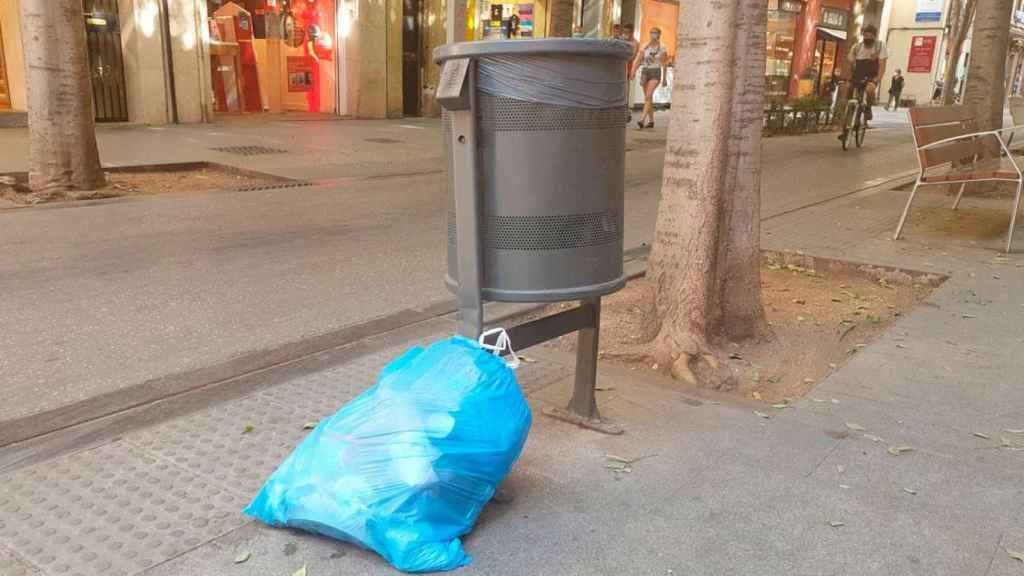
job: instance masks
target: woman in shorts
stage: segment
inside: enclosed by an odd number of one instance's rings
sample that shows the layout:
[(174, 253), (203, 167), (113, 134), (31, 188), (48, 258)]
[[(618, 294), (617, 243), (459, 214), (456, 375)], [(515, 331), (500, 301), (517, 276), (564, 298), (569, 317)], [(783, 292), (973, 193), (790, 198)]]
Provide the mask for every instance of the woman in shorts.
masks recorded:
[(639, 129), (654, 128), (653, 96), (655, 91), (658, 87), (667, 85), (667, 75), (665, 70), (667, 63), (667, 52), (660, 42), (661, 29), (655, 27), (649, 31), (650, 39), (644, 48), (637, 55), (632, 68), (634, 72), (639, 69), (641, 76), (641, 85), (644, 92), (644, 104), (642, 116), (637, 124)]

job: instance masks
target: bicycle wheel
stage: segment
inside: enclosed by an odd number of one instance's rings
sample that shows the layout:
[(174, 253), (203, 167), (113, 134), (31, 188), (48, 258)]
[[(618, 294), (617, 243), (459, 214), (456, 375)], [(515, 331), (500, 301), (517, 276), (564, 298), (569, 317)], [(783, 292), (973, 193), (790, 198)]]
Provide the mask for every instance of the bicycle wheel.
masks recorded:
[(854, 109), (851, 103), (848, 103), (844, 114), (842, 134), (841, 134), (840, 139), (842, 148), (845, 152), (848, 148), (849, 138), (851, 130), (851, 126), (854, 114), (851, 113)]
[(856, 125), (855, 123), (854, 133), (855, 141), (857, 148), (862, 147), (867, 128), (867, 123), (864, 117), (864, 107), (858, 107)]

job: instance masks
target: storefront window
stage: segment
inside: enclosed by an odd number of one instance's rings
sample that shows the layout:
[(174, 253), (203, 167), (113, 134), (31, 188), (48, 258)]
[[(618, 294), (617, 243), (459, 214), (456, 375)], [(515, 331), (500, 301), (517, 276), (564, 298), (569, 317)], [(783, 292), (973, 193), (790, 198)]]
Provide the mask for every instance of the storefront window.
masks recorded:
[(208, 0), (211, 73), (213, 86), (215, 111), (222, 113), (239, 113), (272, 111), (334, 112), (336, 88), (334, 59), (336, 0)]
[(769, 3), (767, 27), (766, 88), (766, 96), (770, 98), (786, 97), (790, 77), (798, 18), (803, 5), (796, 2), (775, 1)]
[(543, 5), (538, 2), (513, 2), (509, 3), (493, 2), (486, 0), (479, 0), (477, 7), (479, 22), (474, 35), (475, 39), (505, 39), (542, 37), (544, 34), (540, 27)]

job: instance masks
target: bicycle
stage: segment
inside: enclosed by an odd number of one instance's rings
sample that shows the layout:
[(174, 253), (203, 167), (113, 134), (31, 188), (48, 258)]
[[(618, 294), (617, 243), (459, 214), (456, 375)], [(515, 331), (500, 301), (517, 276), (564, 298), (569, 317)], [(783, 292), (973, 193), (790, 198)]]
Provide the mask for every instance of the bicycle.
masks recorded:
[(844, 151), (848, 149), (849, 136), (852, 131), (857, 148), (862, 147), (867, 128), (867, 119), (865, 118), (868, 108), (866, 101), (866, 84), (869, 82), (865, 81), (856, 84), (853, 88), (854, 92), (852, 97), (847, 102), (843, 124), (843, 131), (839, 138)]

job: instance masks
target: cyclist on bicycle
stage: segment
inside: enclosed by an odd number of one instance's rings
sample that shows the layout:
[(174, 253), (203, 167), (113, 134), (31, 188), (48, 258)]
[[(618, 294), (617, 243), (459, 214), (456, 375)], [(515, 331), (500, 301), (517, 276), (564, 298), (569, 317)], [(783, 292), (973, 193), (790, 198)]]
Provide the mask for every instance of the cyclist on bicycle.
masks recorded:
[[(877, 28), (869, 24), (862, 29), (862, 41), (854, 45), (849, 52), (848, 57), (852, 70), (851, 86), (854, 91), (860, 88), (864, 90), (867, 104), (865, 118), (870, 121), (873, 117), (872, 108), (876, 99), (876, 93), (880, 78), (884, 77), (888, 55), (887, 50), (884, 43), (877, 40)], [(852, 97), (855, 92), (850, 92)]]

